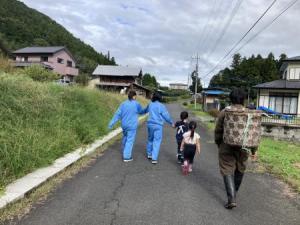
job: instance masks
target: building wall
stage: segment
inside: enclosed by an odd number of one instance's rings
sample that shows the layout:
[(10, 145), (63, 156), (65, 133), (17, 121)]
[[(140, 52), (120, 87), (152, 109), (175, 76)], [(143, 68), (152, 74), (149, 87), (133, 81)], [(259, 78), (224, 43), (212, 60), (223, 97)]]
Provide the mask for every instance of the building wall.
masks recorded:
[[(48, 64), (55, 69), (52, 69), (59, 74), (64, 75), (66, 75), (77, 76), (79, 72), (77, 68), (75, 68), (76, 65), (74, 61), (66, 51), (62, 51), (58, 52), (52, 56), (49, 57), (47, 65)], [(71, 61), (72, 63), (72, 67), (68, 67), (67, 65), (67, 61)], [(58, 58), (60, 58), (64, 60), (63, 63), (58, 63)]]
[(188, 88), (188, 86), (186, 85), (170, 85), (170, 89), (177, 90), (187, 90)]
[(300, 92), (299, 90), (298, 101), (298, 115), (300, 115)]
[(100, 81), (99, 77), (97, 78), (95, 78), (89, 81), (88, 87), (91, 88), (95, 88), (99, 83), (100, 85)]
[[(31, 55), (26, 56), (28, 57), (28, 62), (40, 62), (41, 60), (41, 56)], [(16, 61), (21, 62), (25, 61), (24, 60), (24, 56), (17, 56), (16, 59)]]
[[(24, 54), (16, 56), (16, 61), (19, 62), (23, 62), (24, 57), (28, 57), (28, 62), (32, 62), (36, 63), (41, 62), (41, 56), (47, 56), (48, 58), (48, 62), (43, 62), (43, 63), (52, 67), (54, 72), (55, 72), (63, 76), (64, 75), (77, 76), (79, 72), (77, 68), (75, 68), (76, 65), (74, 61), (66, 51), (60, 51), (53, 55), (45, 55), (41, 54), (41, 55)], [(71, 61), (72, 63), (72, 67), (68, 67), (67, 65), (67, 61)], [(58, 63), (58, 58), (59, 58), (63, 59), (63, 63)]]
[(101, 76), (103, 75), (99, 76), (100, 78), (100, 82), (118, 83), (133, 83), (135, 82), (135, 78), (134, 77), (112, 76)]
[(216, 99), (217, 100), (219, 98), (212, 96), (207, 96), (205, 97), (206, 103), (214, 103)]

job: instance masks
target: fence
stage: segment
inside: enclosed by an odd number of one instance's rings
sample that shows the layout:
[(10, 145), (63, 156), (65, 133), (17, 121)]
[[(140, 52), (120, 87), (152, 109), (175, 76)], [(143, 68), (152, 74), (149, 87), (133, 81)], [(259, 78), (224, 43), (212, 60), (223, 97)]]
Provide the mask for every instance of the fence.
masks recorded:
[(300, 115), (264, 115), (262, 118), (262, 124), (270, 124), (286, 126), (293, 126), (300, 127)]

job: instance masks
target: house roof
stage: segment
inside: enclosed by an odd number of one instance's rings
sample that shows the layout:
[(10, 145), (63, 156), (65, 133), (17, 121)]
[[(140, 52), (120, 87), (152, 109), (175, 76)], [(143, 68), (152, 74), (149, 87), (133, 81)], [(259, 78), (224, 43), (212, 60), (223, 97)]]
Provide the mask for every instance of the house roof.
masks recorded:
[(94, 70), (93, 75), (97, 75), (114, 76), (132, 76), (136, 77), (140, 75), (141, 71), (141, 68), (137, 68), (121, 66), (102, 65), (98, 65), (96, 69)]
[(54, 54), (63, 50), (67, 52), (69, 55), (74, 61), (76, 63), (77, 61), (68, 49), (64, 46), (52, 46), (48, 47), (28, 47), (17, 50), (12, 53), (15, 54)]
[(282, 61), (300, 61), (300, 56), (294, 56), (296, 57), (291, 57), (284, 60)]
[(220, 95), (229, 94), (227, 92), (220, 90), (207, 90), (202, 92), (206, 95)]
[(254, 87), (254, 88), (261, 89), (299, 89), (300, 91), (300, 81), (296, 81), (282, 80), (275, 80), (275, 81), (259, 84), (255, 86)]
[(49, 47), (28, 47), (17, 50), (12, 53), (16, 54), (53, 54), (60, 51), (65, 49), (65, 47), (63, 46), (53, 46)]
[(173, 85), (185, 86), (189, 86), (187, 84), (181, 83), (171, 83), (169, 84), (170, 86)]

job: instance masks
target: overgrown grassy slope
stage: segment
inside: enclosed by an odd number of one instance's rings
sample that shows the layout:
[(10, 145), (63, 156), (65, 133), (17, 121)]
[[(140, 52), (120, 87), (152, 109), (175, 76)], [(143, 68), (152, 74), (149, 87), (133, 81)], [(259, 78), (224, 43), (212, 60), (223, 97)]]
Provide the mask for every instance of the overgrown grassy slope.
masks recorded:
[(33, 170), (39, 167), (45, 166), (53, 162), (57, 158), (71, 151), (80, 146), (91, 142), (100, 136), (108, 133), (107, 126), (108, 122), (121, 101), (127, 97), (115, 94), (97, 91), (79, 87), (65, 87), (50, 83), (43, 83), (35, 82), (25, 77), (19, 77), (15, 75), (0, 75), (0, 189), (13, 180), (20, 177)]

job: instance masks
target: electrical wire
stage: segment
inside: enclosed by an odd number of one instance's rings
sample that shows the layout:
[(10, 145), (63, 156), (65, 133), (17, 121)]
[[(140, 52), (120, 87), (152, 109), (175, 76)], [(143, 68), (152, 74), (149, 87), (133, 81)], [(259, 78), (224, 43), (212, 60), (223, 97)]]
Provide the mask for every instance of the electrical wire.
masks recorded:
[(263, 13), (254, 23), (242, 37), (240, 38), (238, 42), (236, 42), (233, 46), (225, 55), (221, 60), (219, 60), (215, 67), (207, 73), (204, 77), (208, 76), (209, 74), (213, 72), (228, 55), (230, 55), (230, 54), (244, 39), (262, 19), (273, 6), (277, 1), (278, 0), (273, 0), (273, 1)]
[(207, 59), (208, 58), (210, 58), (210, 56), (214, 53), (216, 49), (219, 45), (222, 39), (225, 35), (232, 22), (232, 21), (239, 9), (243, 1), (244, 0), (237, 0), (236, 4), (233, 9), (230, 15), (225, 23), (219, 36), (216, 40), (214, 44), (212, 49), (208, 55)]

